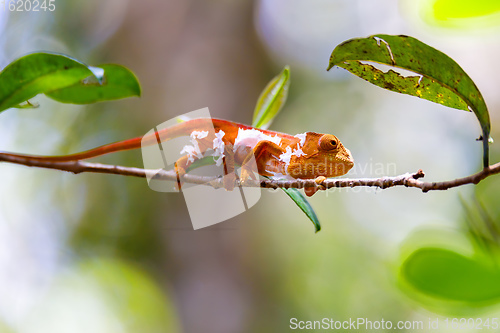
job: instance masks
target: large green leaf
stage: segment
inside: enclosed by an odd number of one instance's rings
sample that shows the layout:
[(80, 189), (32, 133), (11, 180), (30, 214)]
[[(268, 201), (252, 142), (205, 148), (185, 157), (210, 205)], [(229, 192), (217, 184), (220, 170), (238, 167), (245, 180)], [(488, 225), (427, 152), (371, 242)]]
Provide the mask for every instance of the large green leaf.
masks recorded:
[(64, 55), (49, 53), (33, 53), (18, 59), (11, 63), (0, 72), (0, 111), (16, 106), (39, 94), (48, 92), (68, 86), (93, 75), (93, 72), (84, 64), (74, 59)]
[(401, 278), (419, 292), (435, 298), (457, 302), (465, 302), (471, 305), (485, 305), (500, 302), (500, 269), (484, 257), (467, 257), (451, 250), (431, 247), (427, 247), (416, 250), (404, 261), (401, 267)]
[(321, 226), (316, 214), (314, 210), (306, 198), (298, 189), (292, 188), (287, 189), (283, 188), (282, 189), (297, 205), (306, 215), (312, 222), (315, 228), (316, 232), (318, 232), (321, 230)]
[(252, 126), (259, 128), (267, 129), (279, 112), (286, 101), (290, 82), (289, 80), (290, 76), (290, 71), (288, 66), (286, 66), (281, 73), (271, 80), (260, 95), (255, 108), (253, 117)]
[[(363, 79), (380, 87), (393, 91), (418, 97), (453, 108), (474, 112), (480, 123), (483, 134), (483, 162), (485, 167), (489, 165), (488, 148), (488, 142), (490, 131), (490, 121), (487, 107), (481, 94), (472, 80), (456, 62), (443, 53), (410, 36), (374, 35), (364, 38), (357, 38), (349, 40), (337, 46), (332, 53), (328, 70), (335, 66), (343, 68)], [(417, 75), (411, 76), (404, 76), (391, 69), (386, 72), (377, 68), (365, 62), (373, 62), (409, 70)]]
[(84, 80), (81, 80), (71, 86), (50, 92), (45, 94), (49, 97), (60, 102), (66, 103), (83, 104), (87, 104), (102, 101), (119, 99), (134, 96), (140, 96), (141, 91), (139, 83), (134, 74), (129, 70), (122, 66), (114, 64), (108, 64), (99, 66), (104, 72), (101, 82), (98, 82), (94, 77), (90, 77)]

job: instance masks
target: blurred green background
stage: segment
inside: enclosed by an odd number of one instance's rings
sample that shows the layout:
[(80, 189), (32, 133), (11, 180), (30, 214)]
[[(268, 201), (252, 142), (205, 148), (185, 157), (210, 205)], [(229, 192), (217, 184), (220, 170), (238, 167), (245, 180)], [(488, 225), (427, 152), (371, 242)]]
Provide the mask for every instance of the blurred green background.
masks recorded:
[[(363, 318), (374, 321), (424, 321), (424, 331), (453, 331), (450, 318), (494, 318), (500, 315), (498, 234), (500, 177), (490, 177), (480, 185), (424, 194), (415, 189), (399, 188), (380, 190), (362, 188), (335, 190), (316, 194), (311, 200), (324, 229), (316, 235), (310, 222), (281, 191), (263, 191), (261, 201), (246, 213), (209, 228), (193, 231), (182, 194), (151, 192), (145, 180), (109, 175), (85, 174), (80, 175), (1, 164), (0, 175), (0, 332), (281, 332), (290, 330), (290, 319), (307, 320)], [(287, 104), (270, 128), (294, 134), (310, 131), (336, 134), (351, 151), (357, 164), (348, 177), (381, 177), (424, 169), (428, 181), (454, 179), (481, 170), (480, 129), (474, 115), (379, 89), (339, 69), (325, 72), (332, 49), (346, 39), (379, 33), (411, 35), (446, 53), (461, 65), (481, 90), (491, 113), (493, 138), (497, 138), (500, 76), (500, 8), (497, 1), (399, 0), (277, 0), (245, 1), (209, 0), (81, 1), (55, 0), (55, 12), (12, 12), (0, 9), (0, 67), (29, 52), (45, 50), (65, 53), (92, 65), (117, 62), (135, 71), (143, 88), (143, 97), (86, 106), (59, 104), (41, 96), (34, 100), (42, 105), (36, 110), (9, 110), (0, 114), (0, 150), (49, 155), (80, 151), (111, 142), (143, 135), (154, 126), (183, 113), (209, 106), (212, 116), (250, 124), (258, 93), (287, 63), (291, 68), (291, 89)], [(137, 151), (99, 158), (101, 162), (142, 167), (141, 152)], [(491, 145), (491, 162), (500, 160), (500, 147)], [(441, 321), (438, 329), (428, 327), (429, 318)]]

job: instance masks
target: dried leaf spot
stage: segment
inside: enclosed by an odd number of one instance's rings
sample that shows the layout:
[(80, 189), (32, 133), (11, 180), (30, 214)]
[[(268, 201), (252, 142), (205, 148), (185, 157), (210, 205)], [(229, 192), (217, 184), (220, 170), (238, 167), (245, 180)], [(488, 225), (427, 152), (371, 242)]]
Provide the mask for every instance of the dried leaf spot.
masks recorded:
[(390, 82), (386, 82), (385, 84), (385, 88), (390, 90), (394, 90), (396, 88), (395, 85)]

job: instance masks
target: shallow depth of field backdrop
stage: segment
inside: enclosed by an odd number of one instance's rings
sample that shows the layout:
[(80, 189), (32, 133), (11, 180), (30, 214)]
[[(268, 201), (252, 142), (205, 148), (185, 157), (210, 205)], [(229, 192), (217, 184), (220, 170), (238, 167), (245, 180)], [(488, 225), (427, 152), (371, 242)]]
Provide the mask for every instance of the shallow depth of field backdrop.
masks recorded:
[[(450, 306), (422, 297), (403, 287), (397, 277), (402, 253), (410, 245), (431, 239), (430, 235), (452, 235), (468, 250), (463, 230), (468, 214), (462, 202), (478, 200), (491, 217), (498, 218), (499, 177), (490, 177), (478, 186), (466, 186), (444, 192), (422, 193), (417, 189), (397, 188), (378, 190), (359, 188), (320, 192), (310, 199), (322, 223), (322, 231), (316, 234), (310, 222), (281, 191), (264, 191), (261, 201), (248, 212), (213, 227), (193, 232), (183, 197), (173, 193), (162, 194), (150, 191), (145, 180), (111, 175), (70, 174), (1, 163), (0, 174), (0, 332), (186, 332), (191, 333), (288, 332), (290, 317), (306, 320), (365, 318), (372, 320), (408, 321), (460, 317), (498, 317), (498, 307)], [(270, 129), (296, 134), (308, 131), (334, 133), (350, 149), (357, 164), (348, 176), (361, 177), (389, 176), (424, 169), (427, 181), (448, 180), (481, 170), (481, 144), (475, 141), (481, 132), (473, 113), (453, 110), (419, 99), (382, 90), (340, 69), (325, 72), (332, 48), (347, 39), (381, 33), (411, 35), (440, 50), (458, 62), (477, 84), (489, 107), (494, 139), (500, 140), (499, 126), (500, 86), (500, 20), (494, 2), (472, 1), (415, 0), (276, 0), (248, 1), (208, 0), (128, 1), (124, 0), (84, 1), (55, 0), (56, 11), (32, 13), (0, 10), (0, 67), (27, 53), (41, 50), (65, 53), (92, 65), (110, 62), (125, 65), (137, 74), (142, 86), (142, 97), (85, 106), (60, 104), (41, 96), (34, 98), (42, 107), (32, 110), (9, 110), (0, 114), (0, 150), (49, 155), (79, 151), (110, 142), (143, 135), (154, 126), (183, 113), (209, 106), (212, 116), (250, 124), (255, 103), (261, 90), (287, 63), (291, 68), (291, 87), (288, 102)], [(142, 167), (140, 150), (101, 158), (103, 162)], [(491, 163), (500, 160), (499, 143), (491, 145)], [(434, 241), (445, 247), (448, 236)]]

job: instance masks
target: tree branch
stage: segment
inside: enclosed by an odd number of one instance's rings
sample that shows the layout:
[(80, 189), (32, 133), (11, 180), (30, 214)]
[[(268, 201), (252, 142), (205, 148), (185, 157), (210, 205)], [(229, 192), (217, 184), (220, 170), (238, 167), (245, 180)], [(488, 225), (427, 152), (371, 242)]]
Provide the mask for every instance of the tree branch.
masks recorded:
[[(259, 181), (251, 180), (246, 181), (243, 185), (247, 187), (278, 188), (309, 188), (314, 187), (320, 190), (326, 190), (332, 188), (357, 187), (361, 186), (376, 187), (383, 189), (399, 186), (420, 188), (424, 193), (433, 190), (444, 190), (468, 184), (476, 184), (491, 175), (500, 173), (500, 162), (485, 168), (479, 172), (469, 176), (452, 180), (440, 182), (426, 182), (419, 180), (425, 176), (422, 170), (393, 177), (350, 179), (343, 178), (331, 179), (325, 179), (319, 178), (315, 180), (307, 179), (284, 180), (264, 179)], [(12, 154), (0, 153), (0, 161), (32, 167), (45, 168), (71, 172), (75, 174), (86, 172), (112, 174), (145, 178), (151, 178), (164, 180), (177, 181), (177, 176), (174, 170), (154, 170), (87, 162), (82, 161), (60, 162), (45, 161)], [(182, 181), (186, 183), (207, 185), (217, 188), (225, 187), (221, 177), (211, 177), (186, 174), (182, 177)], [(235, 186), (241, 185), (237, 179)]]

